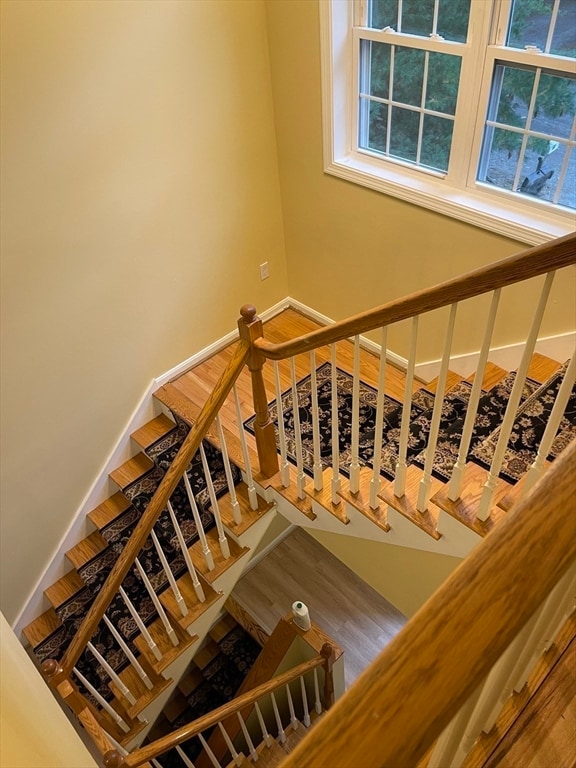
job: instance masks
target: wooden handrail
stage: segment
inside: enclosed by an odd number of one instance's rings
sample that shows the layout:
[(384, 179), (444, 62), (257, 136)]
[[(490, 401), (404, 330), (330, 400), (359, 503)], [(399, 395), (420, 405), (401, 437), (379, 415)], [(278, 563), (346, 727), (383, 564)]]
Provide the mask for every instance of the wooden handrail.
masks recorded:
[(125, 757), (122, 766), (129, 768), (136, 768), (191, 738), (201, 732), (247, 707), (252, 705), (260, 698), (284, 686), (303, 675), (321, 666), (326, 665), (326, 657), (332, 651), (327, 649), (324, 655), (317, 656), (281, 674), (243, 694), (207, 714), (161, 738), (141, 748), (134, 751)]
[(574, 494), (576, 487), (576, 444), (575, 440), (554, 463), (528, 496), (476, 548), (408, 623), (314, 729), (313, 736), (306, 737), (282, 764), (282, 768), (349, 768), (360, 766), (375, 768), (397, 768), (401, 766), (415, 766), (469, 696), (473, 693), (502, 653), (546, 597), (576, 557), (576, 527), (574, 515)]
[(180, 480), (240, 373), (249, 354), (249, 345), (241, 340), (236, 347), (233, 355), (203, 407), (196, 423), (189, 432), (171, 465), (164, 476), (107, 579), (88, 612), (60, 662), (61, 671), (65, 676), (69, 675), (96, 629), (110, 603), (146, 541), (155, 523)]
[(366, 332), (500, 288), (576, 263), (576, 234), (571, 234), (545, 244), (531, 248), (513, 256), (438, 285), (389, 302), (366, 312), (361, 313), (327, 327), (316, 330), (285, 342), (274, 344), (263, 338), (254, 339), (253, 345), (264, 357), (275, 360), (285, 359)]

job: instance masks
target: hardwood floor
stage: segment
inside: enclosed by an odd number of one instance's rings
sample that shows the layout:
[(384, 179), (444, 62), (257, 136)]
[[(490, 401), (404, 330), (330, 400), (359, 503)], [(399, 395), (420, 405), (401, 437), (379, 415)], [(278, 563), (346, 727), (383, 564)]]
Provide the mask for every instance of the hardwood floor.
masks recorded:
[(267, 632), (271, 632), (279, 619), (291, 611), (292, 602), (299, 599), (308, 606), (312, 619), (344, 648), (346, 686), (350, 685), (407, 621), (406, 617), (303, 530), (296, 529), (239, 581), (233, 591), (233, 597), (255, 617)]

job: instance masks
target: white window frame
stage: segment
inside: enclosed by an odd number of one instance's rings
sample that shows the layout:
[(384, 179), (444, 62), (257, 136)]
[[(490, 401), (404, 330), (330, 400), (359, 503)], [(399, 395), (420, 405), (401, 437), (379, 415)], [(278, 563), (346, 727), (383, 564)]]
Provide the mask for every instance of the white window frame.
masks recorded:
[[(446, 174), (415, 167), (357, 148), (358, 112), (354, 83), (358, 83), (358, 57), (353, 54), (360, 37), (398, 45), (396, 33), (363, 28), (360, 35), (354, 28), (355, 20), (363, 18), (365, 0), (320, 0), (321, 58), (322, 70), (324, 169), (327, 173), (528, 244), (540, 244), (569, 233), (576, 229), (576, 214), (552, 209), (542, 201), (525, 197), (475, 181), (477, 159), (479, 155), (494, 60), (521, 62), (534, 66), (545, 66), (538, 52), (511, 50), (503, 46), (505, 29), (501, 19), (507, 19), (511, 0), (472, 0), (468, 43), (458, 44), (463, 52), (461, 77), (474, 85), (458, 97), (452, 153), (457, 160)], [(576, 65), (562, 57), (552, 57), (561, 61), (561, 69), (576, 73)], [(488, 41), (492, 45), (472, 46), (474, 39)], [(446, 50), (447, 42), (438, 42), (438, 51)]]

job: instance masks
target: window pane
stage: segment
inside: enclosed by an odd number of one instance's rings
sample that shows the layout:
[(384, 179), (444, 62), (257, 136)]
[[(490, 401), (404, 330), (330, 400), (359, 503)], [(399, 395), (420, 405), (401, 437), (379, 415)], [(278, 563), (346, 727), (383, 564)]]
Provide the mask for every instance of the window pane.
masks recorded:
[(395, 107), (392, 108), (390, 139), (390, 154), (396, 157), (410, 161), (415, 162), (417, 158), (418, 140), (420, 116), (418, 112)]
[(572, 149), (569, 160), (564, 184), (559, 199), (559, 204), (575, 209), (576, 209), (576, 151)]
[(451, 146), (453, 127), (453, 121), (435, 116), (425, 115), (424, 120), (423, 134), (421, 152), (420, 163), (429, 167), (447, 172)]
[(376, 42), (362, 41), (361, 48), (361, 72), (368, 75), (369, 82), (362, 81), (360, 85), (360, 92), (381, 98), (388, 98), (389, 94), (390, 63), (391, 53), (391, 46), (389, 45)]
[(403, 0), (402, 8), (401, 29), (403, 33), (428, 37), (433, 31), (434, 5), (434, 0)]
[(470, 11), (470, 0), (439, 0), (439, 9), (438, 16), (437, 33), (447, 40), (458, 42), (466, 42)]
[(572, 0), (560, 0), (560, 5), (551, 43), (550, 52), (557, 55), (574, 57), (576, 53), (576, 3)]
[(504, 189), (512, 190), (517, 167), (518, 154), (515, 150), (521, 149), (521, 138), (519, 134), (497, 128), (487, 130), (483, 155), (488, 154), (485, 162), (486, 167), (483, 173), (479, 174), (479, 180), (487, 182)]
[(530, 126), (531, 130), (546, 133), (552, 136), (563, 138), (568, 138), (571, 130), (576, 102), (576, 81), (567, 77), (557, 76), (543, 72), (540, 77), (532, 122)]
[(398, 0), (371, 0), (368, 13), (368, 25), (373, 28), (380, 29), (389, 26), (397, 28), (398, 20)]
[(454, 115), (455, 111), (459, 84), (461, 63), (460, 57), (431, 52), (429, 56), (426, 98), (425, 106), (429, 109), (447, 114)]
[(528, 140), (520, 177), (519, 191), (543, 200), (552, 201), (554, 196), (565, 151), (565, 146), (558, 147), (549, 154), (551, 148), (548, 142), (531, 137)]
[(522, 49), (527, 45), (534, 45), (541, 49), (545, 50), (552, 14), (554, 0), (514, 0), (513, 8), (507, 42), (508, 46)]
[(503, 124), (525, 128), (528, 111), (528, 106), (531, 101), (535, 77), (534, 71), (510, 67), (496, 66), (493, 89), (496, 95), (500, 87), (500, 91), (497, 106), (496, 121)]
[(363, 112), (367, 107), (368, 111), (367, 119), (368, 121), (368, 127), (367, 131), (361, 131), (360, 147), (364, 149), (369, 149), (384, 153), (386, 152), (387, 119), (388, 113), (388, 105), (377, 102), (369, 102), (363, 98), (360, 105), (361, 113), (361, 123), (364, 117)]
[(401, 47), (396, 47), (394, 66), (395, 73), (392, 97), (394, 101), (415, 106), (421, 106), (424, 70), (425, 52), (417, 49)]

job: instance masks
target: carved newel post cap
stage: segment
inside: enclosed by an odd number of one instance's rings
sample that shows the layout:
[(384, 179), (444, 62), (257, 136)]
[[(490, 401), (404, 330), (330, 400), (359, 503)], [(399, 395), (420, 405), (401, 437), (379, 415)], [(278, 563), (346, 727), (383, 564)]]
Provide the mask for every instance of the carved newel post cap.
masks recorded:
[(321, 649), (320, 654), (320, 655), (326, 659), (330, 658), (333, 652), (333, 648), (331, 644), (329, 643), (324, 643)]
[(106, 752), (103, 758), (103, 762), (104, 768), (120, 768), (124, 763), (124, 758), (117, 750), (113, 749)]
[(244, 323), (248, 325), (254, 321), (257, 315), (257, 311), (254, 305), (246, 304), (241, 307), (240, 312), (242, 318)]
[(61, 669), (57, 661), (53, 659), (45, 659), (41, 665), (41, 669), (44, 675), (49, 679), (55, 676)]

